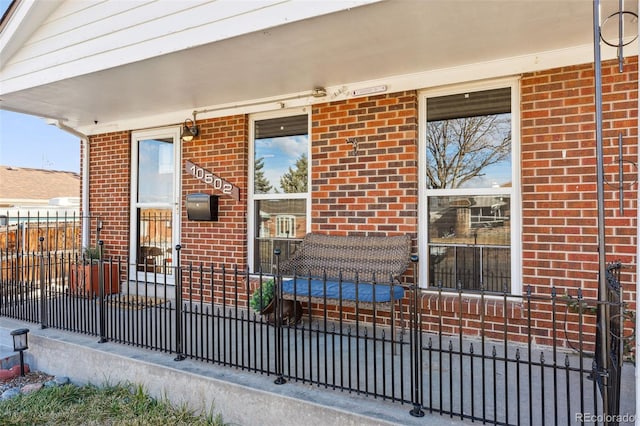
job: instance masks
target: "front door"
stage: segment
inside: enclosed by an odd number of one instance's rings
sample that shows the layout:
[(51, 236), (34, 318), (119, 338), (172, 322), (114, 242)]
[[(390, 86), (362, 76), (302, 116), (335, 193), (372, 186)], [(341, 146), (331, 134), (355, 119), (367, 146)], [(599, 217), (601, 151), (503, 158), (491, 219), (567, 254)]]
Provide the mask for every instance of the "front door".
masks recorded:
[(132, 140), (131, 238), (130, 245), (130, 258), (135, 266), (131, 268), (131, 279), (148, 281), (174, 283), (175, 246), (179, 240), (179, 221), (180, 205), (179, 201), (180, 155), (180, 136), (178, 128), (166, 128), (132, 133)]

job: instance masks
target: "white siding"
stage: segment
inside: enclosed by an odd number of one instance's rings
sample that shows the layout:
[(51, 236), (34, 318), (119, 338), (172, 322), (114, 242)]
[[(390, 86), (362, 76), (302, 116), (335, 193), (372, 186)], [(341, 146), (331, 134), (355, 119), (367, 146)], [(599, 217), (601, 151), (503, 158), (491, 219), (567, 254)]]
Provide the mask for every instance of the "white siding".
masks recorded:
[(62, 2), (33, 33), (27, 41), (3, 66), (3, 84), (7, 92), (101, 70), (272, 27), (348, 8), (368, 1), (325, 2), (297, 0), (244, 1), (222, 0), (213, 1), (199, 0), (85, 0), (81, 1), (70, 0)]

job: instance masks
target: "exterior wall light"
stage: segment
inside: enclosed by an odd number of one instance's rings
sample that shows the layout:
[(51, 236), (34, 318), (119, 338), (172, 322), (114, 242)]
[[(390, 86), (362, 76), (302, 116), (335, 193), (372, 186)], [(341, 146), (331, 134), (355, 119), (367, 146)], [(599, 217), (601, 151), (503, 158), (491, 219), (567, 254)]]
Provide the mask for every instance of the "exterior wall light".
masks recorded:
[(13, 350), (20, 353), (20, 360), (21, 376), (25, 376), (24, 361), (24, 357), (23, 352), (28, 349), (28, 337), (29, 329), (24, 328), (11, 331), (10, 333), (13, 338)]
[(184, 121), (181, 133), (181, 137), (183, 141), (188, 142), (192, 141), (194, 137), (198, 136), (199, 132), (199, 127), (195, 123), (195, 118), (196, 114), (194, 112), (193, 116), (193, 120), (188, 118)]

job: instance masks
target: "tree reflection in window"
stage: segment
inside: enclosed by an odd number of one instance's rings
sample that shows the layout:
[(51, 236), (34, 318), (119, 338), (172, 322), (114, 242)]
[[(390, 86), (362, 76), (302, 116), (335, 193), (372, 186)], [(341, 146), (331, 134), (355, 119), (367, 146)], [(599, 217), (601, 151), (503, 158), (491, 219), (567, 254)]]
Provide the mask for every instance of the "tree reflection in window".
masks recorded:
[(427, 196), (429, 267), (429, 284), (448, 288), (479, 289), (500, 292), (506, 287), (510, 291), (511, 279), (511, 214), (512, 146), (511, 89), (507, 88), (427, 98), (427, 120), (425, 128), (426, 174)]
[(295, 249), (307, 231), (307, 201), (309, 197), (308, 184), (308, 152), (309, 148), (308, 125), (308, 115), (304, 114), (256, 121), (254, 129), (254, 161), (253, 178), (254, 188), (252, 196), (254, 205), (254, 266), (254, 271), (272, 272), (275, 266), (274, 249), (279, 248), (281, 252), (280, 260), (285, 260)]

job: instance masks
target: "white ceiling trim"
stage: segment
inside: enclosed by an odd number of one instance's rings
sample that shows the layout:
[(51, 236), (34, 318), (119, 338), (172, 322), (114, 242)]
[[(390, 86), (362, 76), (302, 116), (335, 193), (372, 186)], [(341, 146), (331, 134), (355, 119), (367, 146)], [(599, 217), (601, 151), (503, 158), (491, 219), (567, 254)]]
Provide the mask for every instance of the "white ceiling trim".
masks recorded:
[[(228, 116), (238, 114), (247, 114), (291, 108), (299, 108), (316, 104), (353, 98), (352, 91), (382, 85), (387, 87), (386, 94), (410, 90), (417, 90), (498, 78), (516, 76), (521, 74), (560, 67), (593, 62), (593, 45), (585, 45), (576, 47), (479, 63), (404, 75), (391, 76), (379, 79), (356, 82), (348, 82), (343, 85), (326, 87), (327, 97), (314, 98), (308, 91), (218, 105), (204, 105), (195, 109), (198, 119), (204, 119)], [(95, 125), (79, 127), (80, 132), (89, 135), (112, 132), (160, 127), (170, 124), (179, 124), (192, 116), (194, 109), (182, 110), (161, 114), (134, 118), (113, 122), (99, 123)], [(615, 58), (617, 53), (615, 48), (602, 47), (602, 60)], [(636, 41), (625, 51), (631, 55), (636, 55), (638, 51), (638, 42)]]

